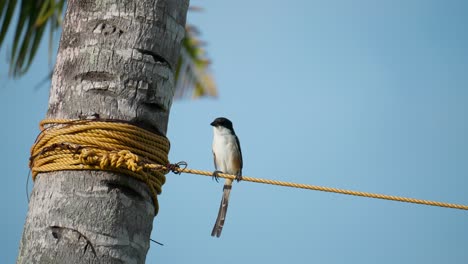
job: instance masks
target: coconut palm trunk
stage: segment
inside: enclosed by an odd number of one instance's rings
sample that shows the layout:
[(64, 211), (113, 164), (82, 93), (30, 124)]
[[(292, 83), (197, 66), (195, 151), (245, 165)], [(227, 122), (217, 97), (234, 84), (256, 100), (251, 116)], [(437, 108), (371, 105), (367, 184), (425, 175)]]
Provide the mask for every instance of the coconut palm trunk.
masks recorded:
[[(69, 0), (66, 13), (50, 93), (47, 118), (59, 119), (63, 118), (72, 119), (97, 114), (102, 118), (126, 120), (152, 131), (165, 135), (174, 89), (174, 73), (184, 32), (188, 0), (91, 1)], [(59, 171), (38, 174), (31, 196), (28, 213), (21, 241), (17, 263), (144, 263), (149, 248), (154, 212), (150, 191), (144, 183), (122, 174), (103, 171)]]

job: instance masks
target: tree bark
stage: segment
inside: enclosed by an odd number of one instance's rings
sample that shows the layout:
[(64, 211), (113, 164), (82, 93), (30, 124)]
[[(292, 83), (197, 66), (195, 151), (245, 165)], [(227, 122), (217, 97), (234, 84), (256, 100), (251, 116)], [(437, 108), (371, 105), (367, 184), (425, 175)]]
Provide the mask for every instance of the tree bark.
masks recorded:
[[(188, 0), (167, 0), (111, 1), (69, 0), (50, 92), (48, 118), (62, 118), (77, 119), (81, 116), (97, 114), (102, 118), (126, 120), (157, 133), (165, 135), (174, 89), (174, 72), (184, 32)], [(20, 247), (17, 263), (144, 263), (149, 244), (154, 214), (154, 207), (149, 190), (145, 184), (128, 176), (104, 171), (59, 171), (39, 174), (36, 179), (32, 193)]]

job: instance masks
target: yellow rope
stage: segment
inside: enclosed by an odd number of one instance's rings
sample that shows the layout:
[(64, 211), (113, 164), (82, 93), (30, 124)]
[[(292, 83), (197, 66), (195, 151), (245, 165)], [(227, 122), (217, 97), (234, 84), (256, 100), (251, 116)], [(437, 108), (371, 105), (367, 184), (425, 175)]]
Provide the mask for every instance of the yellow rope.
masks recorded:
[[(169, 141), (165, 137), (156, 135), (145, 130), (126, 123), (83, 120), (43, 120), (40, 125), (42, 131), (31, 151), (30, 165), (34, 180), (38, 173), (60, 170), (105, 170), (123, 173), (136, 178), (146, 183), (150, 188), (157, 213), (158, 208), (157, 195), (161, 193), (161, 187), (165, 181), (165, 174), (170, 171), (177, 173), (185, 173), (212, 176), (214, 172), (182, 168), (168, 162), (167, 155), (169, 148)], [(388, 195), (364, 192), (288, 182), (242, 176), (242, 180), (252, 182), (336, 193), (380, 199), (458, 209), (468, 210), (468, 205), (463, 205)], [(219, 177), (235, 180), (236, 176), (229, 174), (219, 173)], [(50, 126), (44, 128), (45, 124)]]
[[(267, 184), (289, 187), (328, 192), (372, 198), (389, 200), (403, 202), (450, 208), (465, 210), (468, 210), (468, 205), (457, 204), (441, 202), (426, 200), (411, 198), (396, 196), (380, 194), (365, 192), (356, 191), (334, 188), (312, 185), (273, 180), (250, 177), (242, 176), (242, 181), (246, 181)], [(214, 172), (182, 168), (175, 168), (174, 170), (181, 173), (186, 173), (202, 175), (207, 176), (212, 176)], [(236, 175), (227, 174), (219, 173), (219, 177), (224, 178), (232, 179), (232, 180), (236, 179)], [(166, 166), (160, 166), (161, 168), (166, 169)]]
[(38, 173), (50, 172), (60, 170), (106, 170), (126, 174), (146, 183), (150, 190), (157, 215), (158, 208), (157, 195), (161, 193), (161, 187), (165, 182), (165, 174), (169, 171), (152, 168), (154, 164), (169, 164), (167, 156), (170, 148), (169, 140), (163, 136), (159, 136), (141, 128), (127, 123), (106, 121), (56, 119), (54, 120), (43, 120), (40, 124), (41, 132), (31, 150), (30, 167), (34, 181)]

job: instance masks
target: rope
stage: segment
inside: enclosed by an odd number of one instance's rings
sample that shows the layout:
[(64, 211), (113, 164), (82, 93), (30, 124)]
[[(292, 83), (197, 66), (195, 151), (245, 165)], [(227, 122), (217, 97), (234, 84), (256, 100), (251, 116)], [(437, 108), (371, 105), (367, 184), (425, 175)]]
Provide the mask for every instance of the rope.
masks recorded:
[[(165, 181), (165, 174), (171, 171), (177, 174), (186, 173), (208, 176), (213, 176), (213, 172), (185, 168), (187, 164), (183, 161), (176, 164), (170, 164), (167, 158), (167, 154), (169, 150), (169, 141), (163, 136), (156, 135), (136, 126), (120, 121), (85, 120), (74, 120), (58, 119), (56, 120), (43, 120), (40, 124), (41, 132), (31, 150), (30, 166), (32, 171), (32, 177), (34, 181), (38, 173), (48, 172), (60, 170), (104, 170), (118, 172), (131, 176), (146, 183), (150, 189), (157, 214), (158, 208), (157, 195), (161, 193), (161, 187)], [(373, 193), (356, 191), (327, 187), (242, 176), (242, 180), (252, 182), (327, 192), (410, 203), (458, 209), (468, 210), (468, 205), (464, 205)], [(237, 175), (218, 173), (218, 177), (234, 180)]]
[[(312, 190), (335, 193), (379, 199), (389, 200), (401, 202), (411, 203), (434, 206), (442, 207), (465, 210), (468, 210), (468, 205), (464, 205), (434, 201), (411, 198), (396, 196), (349, 190), (334, 188), (313, 185), (303, 184), (281, 181), (258, 178), (242, 176), (242, 181), (246, 181), (267, 184), (296, 188)], [(202, 175), (207, 176), (213, 176), (213, 172), (183, 168), (177, 168), (173, 169), (178, 173), (186, 173)], [(219, 173), (219, 177), (234, 180), (236, 179), (236, 175), (229, 174)], [(166, 169), (163, 165), (161, 168)]]
[(150, 190), (155, 208), (155, 215), (158, 211), (157, 195), (161, 193), (161, 187), (165, 182), (165, 175), (169, 170), (154, 169), (154, 164), (169, 164), (167, 156), (170, 146), (169, 140), (164, 136), (160, 136), (138, 127), (122, 121), (81, 120), (55, 119), (40, 121), (41, 132), (37, 138), (31, 150), (30, 165), (32, 173), (32, 179), (35, 180), (38, 173), (43, 173), (61, 170), (103, 170), (126, 174), (146, 183)]

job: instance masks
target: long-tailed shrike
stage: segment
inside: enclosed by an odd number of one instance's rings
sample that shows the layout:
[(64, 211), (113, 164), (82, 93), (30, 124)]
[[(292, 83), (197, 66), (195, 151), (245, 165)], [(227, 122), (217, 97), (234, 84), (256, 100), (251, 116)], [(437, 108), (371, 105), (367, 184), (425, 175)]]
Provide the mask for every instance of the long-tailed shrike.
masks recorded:
[[(240, 181), (242, 178), (242, 172), (243, 164), (241, 148), (238, 138), (236, 135), (231, 121), (223, 117), (218, 117), (211, 124), (213, 127), (214, 133), (212, 149), (213, 150), (215, 169), (217, 170), (212, 174), (217, 181), (217, 174), (220, 173), (232, 174), (237, 176), (235, 180)], [(211, 234), (213, 236), (220, 237), (225, 220), (228, 206), (229, 197), (233, 181), (230, 179), (226, 179), (223, 189), (223, 194), (217, 218)]]

